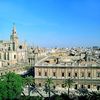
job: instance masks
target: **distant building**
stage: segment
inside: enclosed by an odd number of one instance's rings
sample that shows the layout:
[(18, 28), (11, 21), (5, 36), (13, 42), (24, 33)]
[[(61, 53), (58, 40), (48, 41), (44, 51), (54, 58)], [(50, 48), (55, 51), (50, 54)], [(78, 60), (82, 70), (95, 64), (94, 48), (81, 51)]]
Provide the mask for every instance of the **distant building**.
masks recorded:
[[(49, 57), (43, 61), (35, 65), (35, 80), (37, 85), (40, 87), (44, 86), (45, 82), (47, 78), (50, 77), (52, 78), (52, 80), (53, 80), (54, 84), (53, 84), (56, 89), (59, 89), (60, 88), (60, 89), (64, 89), (63, 85), (64, 86), (64, 80), (70, 78), (73, 79), (74, 82), (75, 82), (74, 84), (73, 87), (72, 87), (73, 89), (84, 88), (84, 87), (90, 90), (90, 91), (92, 88), (93, 90), (100, 90), (100, 65), (98, 64), (95, 61), (92, 61), (92, 60), (91, 61), (86, 61), (82, 57), (79, 58), (78, 56), (78, 59), (76, 59), (76, 57), (73, 56), (70, 57), (70, 56), (68, 56), (66, 55), (66, 58), (68, 58), (69, 59), (70, 58), (70, 59), (73, 59), (73, 61), (70, 60), (64, 60), (64, 62), (60, 60), (58, 60), (58, 57), (56, 56), (61, 55), (62, 53), (60, 53), (59, 54), (57, 52), (54, 52), (57, 53), (56, 55), (54, 54), (54, 56), (51, 54), (51, 55), (49, 55)], [(62, 59), (65, 55), (64, 53), (62, 57), (61, 56), (59, 57), (60, 58)], [(77, 64), (76, 61), (79, 61)], [(79, 59), (81, 59), (80, 62)], [(56, 57), (57, 59), (55, 60)], [(73, 58), (75, 58), (74, 60)], [(74, 61), (76, 59), (76, 61)], [(82, 60), (84, 60), (82, 61)], [(67, 61), (65, 62), (65, 61)], [(81, 55), (80, 55), (81, 56)], [(82, 59), (81, 58), (82, 58)]]
[(10, 71), (14, 72), (18, 72), (18, 73), (22, 70), (26, 70), (24, 69), (26, 66), (30, 66), (32, 67), (37, 61), (41, 59), (45, 56), (46, 56), (46, 51), (45, 53), (46, 49), (45, 48), (33, 47), (31, 47), (27, 46), (25, 42), (21, 43), (19, 40), (18, 34), (17, 34), (15, 25), (13, 25), (13, 27), (12, 32), (10, 36), (10, 40), (6, 41), (2, 40), (0, 40), (0, 75), (2, 75)]
[(84, 48), (86, 49), (80, 48), (65, 49), (57, 48), (49, 50), (45, 48), (41, 48), (37, 47), (36, 48), (27, 46), (26, 43), (21, 43), (19, 40), (16, 30), (15, 26), (14, 24), (10, 38), (10, 40), (8, 41), (1, 40), (0, 43), (0, 75), (2, 75), (10, 71), (17, 72), (15, 71), (20, 72), (20, 70), (23, 70), (25, 66), (29, 66), (33, 67), (34, 65), (35, 80), (36, 84), (40, 87), (41, 87), (45, 85), (45, 81), (47, 78), (48, 77), (52, 77), (52, 78), (54, 82), (54, 86), (57, 90), (58, 88), (63, 89), (64, 87), (64, 80), (70, 78), (75, 82), (73, 86), (74, 89), (83, 88), (85, 87), (91, 90), (91, 89), (96, 90), (100, 90), (100, 49), (92, 49)]
[(14, 24), (10, 38), (10, 40), (8, 41), (1, 40), (0, 43), (0, 67), (3, 67), (12, 66), (16, 64), (26, 62), (27, 58), (27, 48), (26, 43), (21, 43), (19, 42), (19, 38), (18, 38), (15, 26)]

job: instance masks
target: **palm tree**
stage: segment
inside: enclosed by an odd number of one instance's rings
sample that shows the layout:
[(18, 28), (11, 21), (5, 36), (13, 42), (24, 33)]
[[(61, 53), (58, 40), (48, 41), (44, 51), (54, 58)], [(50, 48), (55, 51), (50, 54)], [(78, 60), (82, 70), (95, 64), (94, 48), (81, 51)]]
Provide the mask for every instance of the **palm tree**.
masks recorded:
[(89, 92), (87, 88), (83, 87), (84, 88), (79, 88), (78, 91), (81, 96), (84, 96), (88, 94)]
[(67, 78), (69, 79), (65, 79), (64, 82), (64, 87), (66, 87), (67, 85), (68, 89), (68, 97), (69, 95), (70, 89), (74, 82), (71, 78)]
[[(39, 92), (37, 86), (36, 88), (35, 79), (31, 76), (27, 76), (25, 79), (25, 84), (28, 85), (28, 94), (30, 97), (30, 92), (33, 91), (33, 92), (36, 91), (43, 99), (43, 95)], [(30, 88), (30, 86), (31, 86), (31, 87)]]
[(93, 92), (89, 92), (88, 96), (88, 100), (100, 100), (100, 93), (99, 92), (95, 92), (91, 91)]
[(31, 93), (30, 87), (31, 85), (35, 85), (35, 79), (31, 76), (27, 76), (25, 79), (25, 84), (28, 85), (28, 94), (30, 97), (30, 91)]
[(51, 94), (50, 95), (51, 90), (51, 86), (53, 83), (51, 76), (49, 79), (49, 76), (46, 80), (45, 87), (46, 87), (45, 91), (47, 92), (48, 90), (49, 96), (49, 100), (50, 100)]

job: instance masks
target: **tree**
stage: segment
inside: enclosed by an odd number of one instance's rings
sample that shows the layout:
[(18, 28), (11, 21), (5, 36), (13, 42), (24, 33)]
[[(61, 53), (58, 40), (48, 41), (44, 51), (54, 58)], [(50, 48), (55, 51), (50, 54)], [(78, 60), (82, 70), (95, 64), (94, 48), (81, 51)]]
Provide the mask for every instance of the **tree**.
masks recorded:
[(31, 86), (35, 86), (35, 80), (32, 76), (28, 76), (26, 77), (24, 83), (25, 81), (25, 85), (28, 85), (28, 94), (30, 97), (31, 87)]
[(43, 96), (38, 90), (35, 83), (35, 79), (31, 76), (27, 76), (25, 79), (24, 83), (26, 84), (24, 85), (28, 85), (28, 93), (29, 97), (30, 95), (31, 90), (33, 93), (34, 91), (37, 92), (43, 99)]
[(68, 94), (64, 93), (61, 93), (60, 97), (64, 100), (73, 100), (69, 98)]
[(65, 79), (64, 82), (64, 87), (66, 87), (67, 85), (68, 89), (68, 97), (69, 95), (70, 89), (74, 82), (71, 78), (67, 78), (69, 79)]
[(98, 92), (92, 92), (94, 91), (90, 92), (89, 93), (87, 97), (89, 97), (86, 99), (91, 100), (100, 100), (100, 93)]
[(51, 100), (65, 100), (59, 95), (53, 95), (52, 97), (51, 95)]
[(45, 92), (46, 91), (48, 91), (49, 95), (49, 100), (50, 100), (51, 94), (50, 95), (51, 90), (51, 86), (53, 83), (51, 76), (49, 79), (49, 76), (46, 80), (45, 86), (46, 86)]
[(23, 90), (23, 86), (24, 86), (22, 77), (14, 73), (9, 72), (9, 73), (5, 75), (0, 77), (0, 98), (1, 100), (4, 99), (2, 100), (9, 99), (11, 100), (16, 98), (19, 97), (20, 97), (21, 93)]
[(81, 96), (84, 96), (88, 94), (89, 92), (87, 88), (83, 87), (84, 88), (79, 88), (78, 91)]
[(2, 82), (0, 78), (0, 100), (8, 98), (7, 97), (7, 89), (6, 84), (3, 80)]

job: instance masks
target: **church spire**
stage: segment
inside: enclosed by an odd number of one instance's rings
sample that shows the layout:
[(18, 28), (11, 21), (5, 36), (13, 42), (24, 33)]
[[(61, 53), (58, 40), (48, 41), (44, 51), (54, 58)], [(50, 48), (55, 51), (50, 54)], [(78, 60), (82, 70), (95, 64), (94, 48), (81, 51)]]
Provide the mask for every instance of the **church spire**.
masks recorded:
[(15, 23), (13, 23), (13, 27), (12, 34), (16, 34), (16, 28)]
[(13, 46), (13, 50), (16, 50), (18, 46), (18, 38), (16, 30), (15, 23), (13, 23), (13, 27), (11, 37), (10, 35), (10, 39), (11, 41)]
[(13, 23), (13, 27), (11, 37), (10, 35), (10, 40), (14, 42), (18, 41), (18, 38), (16, 30), (15, 23)]

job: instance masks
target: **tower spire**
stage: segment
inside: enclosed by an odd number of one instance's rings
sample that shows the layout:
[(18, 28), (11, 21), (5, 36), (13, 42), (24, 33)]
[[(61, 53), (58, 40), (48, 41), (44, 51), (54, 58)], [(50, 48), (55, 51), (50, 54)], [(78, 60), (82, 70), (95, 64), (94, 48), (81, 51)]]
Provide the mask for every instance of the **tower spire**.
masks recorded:
[(18, 39), (17, 33), (16, 30), (15, 23), (13, 23), (13, 27), (11, 36), (10, 37), (11, 40), (13, 41), (17, 41)]
[(15, 34), (16, 34), (16, 27), (14, 22), (13, 24), (13, 28), (12, 33)]
[(16, 50), (18, 46), (18, 38), (16, 30), (15, 23), (13, 23), (13, 27), (11, 37), (10, 35), (10, 39), (11, 41), (13, 46), (13, 50)]

